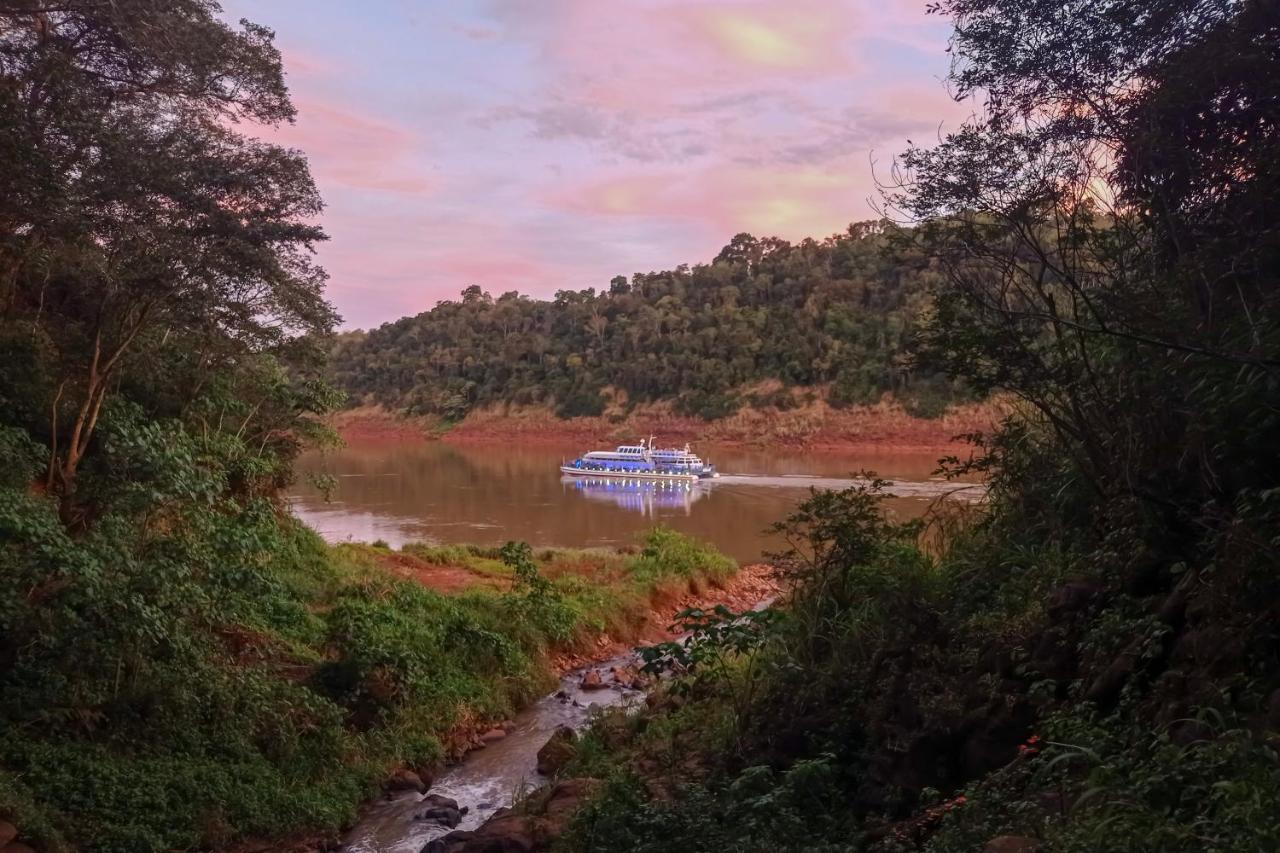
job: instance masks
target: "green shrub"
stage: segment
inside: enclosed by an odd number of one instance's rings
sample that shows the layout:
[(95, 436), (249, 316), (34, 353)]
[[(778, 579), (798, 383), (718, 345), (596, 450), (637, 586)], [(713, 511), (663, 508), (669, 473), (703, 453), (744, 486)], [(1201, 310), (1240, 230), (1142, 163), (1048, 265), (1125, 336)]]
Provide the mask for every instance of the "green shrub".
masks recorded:
[(651, 585), (669, 578), (693, 579), (699, 577), (705, 577), (717, 581), (724, 580), (738, 568), (735, 562), (693, 538), (664, 527), (658, 527), (644, 535), (641, 553), (630, 561), (629, 571), (638, 582)]

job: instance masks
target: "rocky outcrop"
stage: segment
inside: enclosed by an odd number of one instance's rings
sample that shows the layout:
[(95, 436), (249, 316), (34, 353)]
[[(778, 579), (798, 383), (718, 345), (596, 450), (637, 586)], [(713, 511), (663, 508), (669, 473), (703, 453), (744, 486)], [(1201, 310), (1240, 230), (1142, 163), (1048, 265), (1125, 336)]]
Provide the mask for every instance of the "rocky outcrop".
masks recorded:
[(571, 761), (576, 754), (577, 733), (570, 727), (559, 727), (537, 754), (537, 772), (547, 776), (555, 776)]
[(528, 812), (517, 812), (507, 809), (500, 810), (476, 831), (456, 831), (430, 842), (422, 849), (422, 853), (538, 853), (549, 849), (554, 842), (566, 829), (573, 815), (598, 786), (598, 781), (590, 779), (572, 779), (558, 782), (546, 790), (545, 798), (540, 792), (530, 798)]
[(616, 666), (611, 669), (612, 678), (615, 683), (625, 688), (635, 690), (642, 689), (647, 685), (644, 676), (633, 666)]
[(459, 807), (458, 803), (453, 799), (436, 794), (428, 794), (421, 802), (423, 809), (414, 815), (414, 820), (433, 822), (452, 829), (460, 823), (462, 816), (468, 812), (467, 807)]
[(423, 779), (419, 773), (406, 769), (399, 769), (384, 783), (384, 788), (390, 792), (411, 790), (421, 793), (427, 791), (431, 783), (431, 779)]
[(20, 833), (15, 825), (7, 821), (0, 821), (0, 853), (38, 853), (33, 847), (16, 840)]

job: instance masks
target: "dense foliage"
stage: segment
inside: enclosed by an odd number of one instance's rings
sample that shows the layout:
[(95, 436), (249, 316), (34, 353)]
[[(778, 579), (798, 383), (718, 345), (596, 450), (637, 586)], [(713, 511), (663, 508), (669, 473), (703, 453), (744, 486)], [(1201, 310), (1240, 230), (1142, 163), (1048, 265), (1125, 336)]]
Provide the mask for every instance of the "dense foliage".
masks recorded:
[(477, 286), (467, 287), (459, 301), (443, 301), (430, 311), (367, 331), (341, 336), (333, 355), (335, 381), (359, 401), (376, 402), (397, 410), (459, 418), (472, 408), (497, 402), (550, 405), (562, 416), (599, 415), (610, 405), (673, 399), (679, 411), (711, 419), (729, 414), (743, 405), (787, 405), (789, 394), (753, 394), (750, 386), (774, 379), (788, 386), (830, 385), (830, 401), (836, 405), (873, 403), (890, 393), (916, 412), (936, 414), (961, 392), (936, 371), (915, 368), (906, 357), (908, 345), (929, 302), (926, 289), (940, 277), (934, 265), (910, 248), (890, 248), (899, 229), (885, 223), (861, 223), (832, 238), (798, 243), (738, 235), (708, 264), (614, 279), (607, 291), (560, 291), (552, 302), (509, 293), (495, 299)]
[(925, 223), (912, 235), (944, 273), (923, 353), (978, 390), (1010, 392), (1025, 404), (966, 464), (991, 473), (990, 504), (978, 519), (940, 518), (925, 550), (912, 530), (881, 521), (868, 492), (817, 495), (782, 527), (795, 548), (788, 561), (797, 583), (785, 617), (737, 664), (694, 678), (657, 713), (603, 720), (580, 750), (578, 772), (606, 777), (605, 791), (580, 817), (567, 846), (580, 850), (685, 850), (1012, 851), (1263, 851), (1280, 847), (1272, 806), (1280, 796), (1280, 636), (1275, 629), (1280, 596), (1280, 318), (1277, 297), (1280, 143), (1280, 19), (1274, 3), (1186, 0), (1063, 3), (1034, 0), (944, 0), (939, 7), (955, 20), (953, 83), (986, 99), (986, 111), (934, 148), (908, 151), (890, 200)]
[[(324, 342), (336, 319), (322, 296), (323, 272), (311, 262), (320, 202), (302, 154), (253, 139), (244, 130), (293, 116), (271, 32), (248, 22), (231, 27), (211, 0), (19, 2), (0, 4), (0, 697), (0, 819), (41, 850), (141, 851), (221, 847), (238, 839), (338, 830), (397, 765), (430, 766), (479, 726), (507, 717), (549, 679), (548, 651), (572, 648), (606, 627), (622, 638), (635, 631), (658, 589), (722, 578), (733, 564), (674, 534), (658, 532), (637, 555), (509, 553), (431, 552), (391, 555), (378, 548), (329, 548), (290, 519), (280, 497), (301, 446), (329, 438), (316, 417), (339, 398), (321, 379)], [(489, 573), (491, 589), (447, 597), (389, 572), (390, 566), (445, 559)]]

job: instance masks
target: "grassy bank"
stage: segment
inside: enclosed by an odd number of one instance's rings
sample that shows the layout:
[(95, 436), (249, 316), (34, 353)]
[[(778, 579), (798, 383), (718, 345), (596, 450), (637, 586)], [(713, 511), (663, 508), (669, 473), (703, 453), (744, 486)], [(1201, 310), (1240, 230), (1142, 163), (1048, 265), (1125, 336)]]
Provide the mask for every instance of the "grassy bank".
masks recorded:
[[(510, 716), (554, 683), (554, 656), (587, 649), (602, 632), (619, 641), (640, 635), (653, 604), (680, 591), (725, 583), (737, 569), (732, 561), (676, 533), (657, 529), (627, 553), (613, 552), (409, 546), (401, 552), (371, 545), (326, 546), (312, 532), (261, 507), (227, 518), (187, 519), (194, 527), (162, 523), (141, 540), (102, 533), (71, 540), (59, 531), (50, 501), (8, 490), (0, 509), (7, 544), (1, 568), (9, 587), (28, 591), (4, 607), (5, 704), (0, 732), (0, 814), (41, 850), (130, 851), (219, 847), (250, 838), (265, 840), (339, 830), (398, 766), (429, 772), (473, 744), (477, 734)], [(47, 577), (48, 562), (67, 568), (64, 582), (28, 584), (23, 577)], [(429, 581), (441, 571), (452, 579), (442, 591)]]

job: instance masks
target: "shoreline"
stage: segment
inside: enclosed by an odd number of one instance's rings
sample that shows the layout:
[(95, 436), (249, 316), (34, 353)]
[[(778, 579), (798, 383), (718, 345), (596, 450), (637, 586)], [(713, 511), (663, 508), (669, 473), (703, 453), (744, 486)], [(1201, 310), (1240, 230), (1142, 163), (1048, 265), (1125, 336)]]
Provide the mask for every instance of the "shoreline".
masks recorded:
[(929, 452), (956, 453), (973, 447), (961, 436), (990, 430), (1006, 412), (1006, 406), (992, 402), (954, 406), (935, 420), (911, 415), (894, 402), (837, 409), (821, 401), (791, 409), (745, 409), (720, 420), (706, 421), (673, 413), (667, 403), (638, 407), (630, 413), (562, 419), (542, 407), (497, 407), (470, 412), (465, 419), (452, 425), (435, 416), (404, 416), (376, 406), (348, 409), (331, 416), (330, 425), (349, 444), (368, 445), (440, 441), (467, 447), (517, 443), (530, 446), (578, 445), (585, 448), (607, 446), (654, 434), (662, 443), (713, 445), (732, 447), (778, 447), (825, 452)]
[[(781, 585), (777, 567), (762, 563), (740, 564), (734, 573), (719, 583), (707, 578), (702, 589), (654, 590), (645, 612), (643, 626), (632, 640), (615, 639), (605, 630), (600, 631), (587, 649), (550, 651), (545, 660), (549, 679), (559, 681), (569, 673), (619, 657), (635, 647), (665, 642), (680, 635), (670, 629), (678, 612), (694, 607), (709, 609), (721, 604), (735, 610), (743, 610), (779, 594)], [(225, 846), (228, 853), (326, 853), (340, 849), (348, 832), (362, 820), (371, 808), (400, 789), (395, 782), (410, 768), (403, 766), (390, 771), (379, 792), (358, 804), (356, 822), (335, 834), (329, 831), (302, 832), (291, 838), (250, 838)], [(516, 717), (542, 698), (538, 696), (516, 709), (510, 719), (484, 719), (469, 716), (455, 725), (440, 738), (446, 749), (446, 759), (434, 768), (416, 768), (428, 790), (435, 776), (488, 746), (495, 731), (507, 731)], [(493, 587), (493, 578), (471, 572), (471, 582), (459, 584), (459, 573), (470, 571), (458, 566), (430, 564), (408, 571), (402, 552), (388, 551), (388, 559), (381, 567), (390, 576), (416, 583), (448, 596)]]

